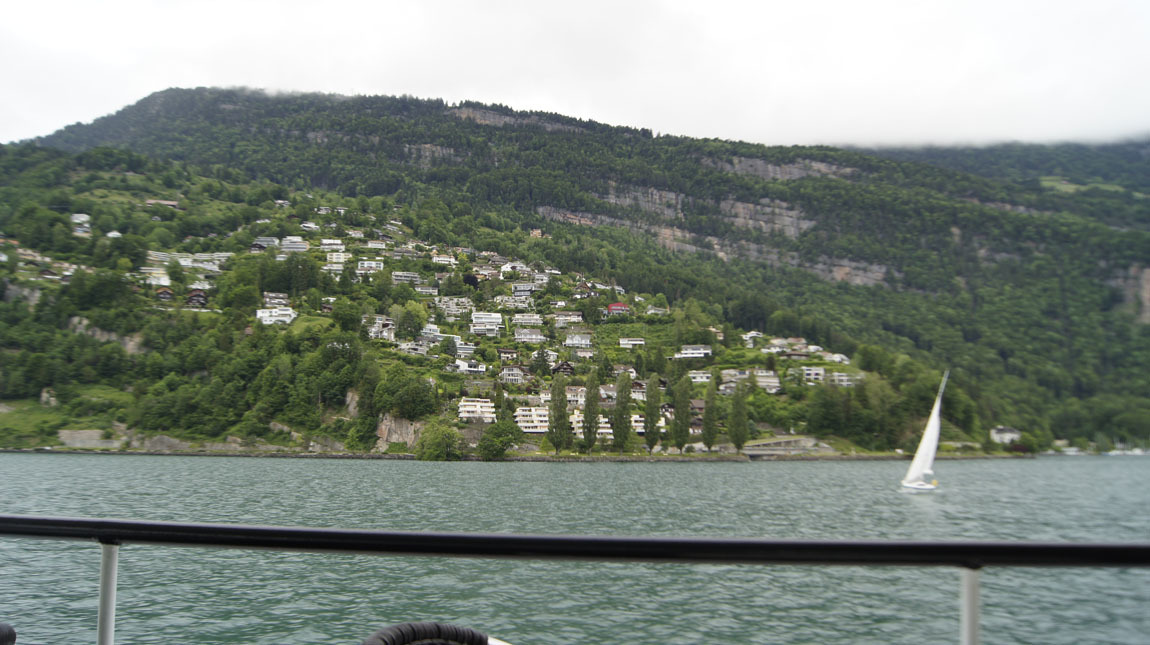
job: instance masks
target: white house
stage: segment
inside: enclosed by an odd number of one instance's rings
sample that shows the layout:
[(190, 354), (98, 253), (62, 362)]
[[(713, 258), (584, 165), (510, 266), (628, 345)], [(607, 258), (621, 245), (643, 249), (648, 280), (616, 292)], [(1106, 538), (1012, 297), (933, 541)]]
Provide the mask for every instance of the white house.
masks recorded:
[[(603, 437), (613, 437), (610, 421), (606, 415), (599, 415), (599, 421), (596, 436)], [(577, 434), (581, 435), (584, 415), (581, 409), (575, 409), (569, 416), (570, 421)]]
[(503, 367), (500, 372), (499, 379), (503, 384), (521, 384), (527, 382), (529, 378), (528, 374), (519, 366), (512, 365)]
[(467, 360), (457, 359), (454, 364), (456, 371), (462, 374), (486, 374), (487, 366), (475, 360)]
[(490, 399), (465, 397), (460, 400), (458, 407), (458, 418), (463, 421), (478, 421), (484, 423), (494, 423), (496, 420), (496, 413), (494, 404)]
[(574, 348), (581, 348), (588, 349), (592, 347), (591, 335), (587, 334), (574, 334), (569, 334), (564, 342), (564, 346)]
[(675, 359), (700, 358), (712, 355), (712, 348), (708, 345), (682, 345), (680, 351), (673, 355)]
[(992, 441), (999, 444), (1012, 444), (1020, 440), (1022, 435), (1021, 431), (1010, 427), (1000, 425), (993, 428), (989, 431), (989, 436)]
[(543, 318), (539, 314), (531, 313), (517, 313), (512, 317), (511, 324), (515, 326), (543, 326)]
[(264, 325), (276, 323), (289, 324), (298, 316), (291, 307), (276, 307), (268, 309), (257, 309), (256, 314), (257, 320)]
[(578, 311), (561, 311), (553, 314), (556, 328), (562, 328), (574, 324), (582, 323), (583, 319), (582, 313)]
[(527, 434), (544, 434), (547, 432), (549, 423), (549, 409), (546, 407), (521, 407), (515, 410), (514, 417), (515, 423), (519, 426), (522, 431)]
[(531, 328), (517, 328), (515, 331), (515, 342), (536, 344), (545, 342), (546, 338), (539, 330)]
[(645, 339), (641, 338), (620, 338), (618, 342), (621, 348), (630, 349), (645, 345)]
[(829, 374), (828, 381), (830, 384), (840, 387), (853, 387), (857, 381), (857, 377), (852, 375), (841, 372), (833, 372)]
[(692, 370), (687, 373), (692, 383), (709, 383), (712, 379), (712, 373), (706, 370)]
[(353, 258), (352, 254), (344, 252), (329, 252), (326, 256), (328, 263), (342, 263), (348, 261)]
[(804, 366), (800, 368), (803, 379), (805, 382), (810, 383), (825, 382), (825, 368), (821, 367)]

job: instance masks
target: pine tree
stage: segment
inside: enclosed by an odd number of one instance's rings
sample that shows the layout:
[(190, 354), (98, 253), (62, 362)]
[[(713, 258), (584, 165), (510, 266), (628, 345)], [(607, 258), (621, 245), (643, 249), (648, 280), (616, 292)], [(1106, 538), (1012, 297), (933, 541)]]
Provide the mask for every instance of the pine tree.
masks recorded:
[(597, 440), (597, 435), (599, 419), (599, 407), (600, 392), (598, 370), (592, 369), (586, 381), (586, 388), (582, 434), (583, 434), (583, 449), (586, 454), (590, 455)]
[(741, 451), (748, 438), (747, 412), (745, 399), (746, 395), (745, 389), (740, 385), (736, 389), (733, 399), (731, 411), (728, 421), (727, 435), (730, 440), (735, 447), (737, 452)]
[(561, 449), (569, 447), (572, 440), (572, 430), (567, 412), (566, 393), (566, 379), (558, 374), (553, 380), (551, 388), (551, 400), (549, 412), (549, 422), (546, 437), (555, 449), (557, 455)]
[(702, 434), (701, 439), (708, 452), (710, 452), (718, 435), (718, 411), (716, 406), (717, 382), (718, 378), (713, 374), (706, 390), (705, 401), (705, 407), (702, 422)]
[(681, 454), (689, 439), (691, 415), (690, 406), (691, 382), (688, 376), (684, 375), (673, 387), (673, 394), (674, 416), (672, 425), (671, 440)]
[(632, 430), (630, 413), (631, 399), (631, 378), (629, 372), (623, 372), (616, 381), (616, 404), (611, 418), (612, 422), (613, 446), (620, 454), (624, 451), (632, 435)]
[(659, 441), (658, 419), (661, 413), (661, 394), (659, 388), (659, 376), (656, 372), (648, 376), (646, 387), (646, 397), (644, 427), (645, 442), (650, 454)]

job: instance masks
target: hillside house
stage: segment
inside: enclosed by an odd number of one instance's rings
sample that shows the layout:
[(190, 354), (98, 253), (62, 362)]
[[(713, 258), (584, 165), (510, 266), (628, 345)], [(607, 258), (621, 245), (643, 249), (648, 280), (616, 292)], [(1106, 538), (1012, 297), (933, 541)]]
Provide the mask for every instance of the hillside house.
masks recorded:
[(320, 250), (326, 252), (341, 252), (345, 251), (344, 243), (338, 239), (321, 239)]
[(546, 342), (546, 338), (538, 329), (530, 328), (517, 328), (515, 331), (515, 342), (533, 344), (540, 344)]
[(448, 321), (455, 321), (457, 318), (470, 313), (475, 308), (472, 302), (469, 298), (458, 296), (439, 296), (434, 301), (435, 306), (442, 311)]
[(474, 324), (481, 324), (494, 325), (498, 327), (503, 327), (503, 317), (501, 313), (493, 312), (471, 311), (471, 322)]
[(356, 274), (362, 278), (373, 273), (385, 271), (386, 266), (384, 262), (375, 260), (362, 260), (357, 263), (356, 270)]
[(257, 309), (256, 314), (257, 320), (262, 324), (266, 325), (271, 324), (289, 324), (298, 316), (291, 307), (276, 307), (267, 309)]
[(395, 326), (394, 322), (390, 317), (380, 314), (371, 314), (362, 316), (362, 324), (366, 331), (369, 338), (394, 342), (395, 340)]
[(512, 317), (511, 324), (515, 326), (543, 326), (543, 318), (539, 314), (533, 313), (517, 313)]
[(393, 284), (420, 284), (421, 279), (418, 273), (396, 271), (398, 272), (392, 272), (392, 280)]
[(626, 349), (633, 349), (645, 345), (645, 339), (641, 338), (620, 338), (618, 342), (620, 347)]
[(514, 421), (525, 434), (541, 435), (547, 433), (549, 422), (549, 409), (545, 406), (540, 407), (521, 407), (517, 409), (514, 414)]
[(582, 334), (574, 333), (567, 336), (564, 342), (564, 347), (590, 349), (592, 346), (592, 342), (590, 334)]
[(1004, 425), (1000, 425), (993, 428), (989, 431), (989, 438), (994, 442), (999, 444), (1010, 445), (1021, 440), (1022, 435), (1021, 431)]
[(462, 374), (471, 375), (486, 374), (487, 366), (475, 360), (469, 360), (457, 359), (454, 364), (454, 370)]
[(672, 358), (679, 359), (703, 358), (712, 355), (712, 347), (708, 345), (682, 345), (680, 351), (675, 354)]
[(568, 376), (574, 375), (574, 369), (571, 363), (567, 361), (562, 361), (554, 364), (551, 369), (552, 374), (562, 374)]
[(532, 304), (530, 298), (523, 296), (515, 296), (499, 295), (494, 298), (494, 302), (500, 309), (521, 310), (526, 310), (531, 308)]
[(518, 358), (518, 350), (507, 348), (498, 348), (497, 350), (500, 363), (508, 363), (516, 361)]
[(522, 366), (514, 365), (506, 366), (501, 369), (498, 377), (501, 382), (508, 385), (517, 385), (525, 383), (530, 380), (530, 375)]
[(709, 383), (712, 379), (712, 375), (710, 371), (704, 370), (692, 370), (687, 373), (689, 378), (692, 383)]
[(496, 420), (496, 413), (494, 403), (489, 399), (464, 397), (460, 399), (458, 406), (458, 418), (462, 421), (468, 421), (486, 423), (494, 423)]
[[(609, 418), (605, 415), (600, 414), (598, 426), (596, 431), (597, 437), (609, 438), (613, 437)], [(582, 435), (583, 419), (584, 417), (582, 409), (575, 409), (570, 413), (569, 417), (572, 427), (576, 429), (576, 433), (580, 436)]]
[(310, 249), (310, 244), (298, 236), (286, 236), (280, 245), (280, 250), (285, 253), (306, 252)]
[(831, 385), (839, 387), (853, 387), (856, 383), (858, 379), (857, 375), (853, 375), (841, 372), (833, 372), (829, 374), (828, 383)]
[(564, 328), (571, 325), (583, 323), (583, 317), (581, 312), (577, 311), (562, 311), (552, 314), (556, 328)]
[(619, 302), (607, 305), (607, 313), (609, 316), (622, 315), (630, 314), (630, 308), (626, 303)]
[(624, 373), (627, 373), (632, 379), (636, 379), (639, 375), (632, 366), (623, 364), (614, 364), (612, 367), (613, 376), (617, 378)]

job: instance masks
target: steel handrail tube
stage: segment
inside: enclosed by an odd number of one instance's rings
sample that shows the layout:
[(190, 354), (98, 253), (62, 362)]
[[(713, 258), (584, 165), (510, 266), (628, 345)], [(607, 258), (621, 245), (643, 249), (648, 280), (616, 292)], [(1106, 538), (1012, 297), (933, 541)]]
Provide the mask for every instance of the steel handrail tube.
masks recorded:
[(910, 541), (838, 541), (494, 534), (424, 532), (238, 525), (107, 519), (0, 515), (0, 536), (97, 541), (104, 544), (130, 544), (416, 556), (658, 562), (752, 564), (932, 566), (951, 566), (973, 569), (989, 566), (1088, 567), (1150, 567), (1150, 544), (1132, 543), (1091, 544), (971, 541), (922, 542)]

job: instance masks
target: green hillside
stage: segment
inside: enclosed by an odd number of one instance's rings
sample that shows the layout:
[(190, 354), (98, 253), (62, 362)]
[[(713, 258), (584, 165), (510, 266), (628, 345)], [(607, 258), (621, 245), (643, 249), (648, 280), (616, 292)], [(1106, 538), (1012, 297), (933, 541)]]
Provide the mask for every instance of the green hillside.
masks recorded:
[[(24, 246), (122, 271), (146, 264), (147, 251), (244, 252), (259, 235), (314, 235), (298, 229), (304, 220), (335, 224), (330, 236), (352, 227), (379, 228), (390, 218), (424, 248), (484, 250), (623, 287), (630, 294), (662, 295), (678, 316), (673, 342), (712, 342), (705, 327), (799, 337), (856, 358), (854, 366), (877, 374), (902, 398), (922, 377), (916, 399), (930, 398), (929, 370), (952, 369), (958, 404), (951, 420), (977, 440), (992, 425), (1009, 424), (1040, 436), (1146, 437), (1150, 429), (1147, 398), (1150, 304), (1143, 301), (1150, 236), (1138, 229), (1148, 219), (1146, 202), (1127, 189), (1066, 190), (1000, 172), (979, 176), (937, 166), (824, 147), (777, 147), (676, 137), (493, 106), (383, 97), (269, 96), (257, 92), (200, 89), (163, 91), (93, 124), (71, 126), (29, 145), (4, 149), (0, 228)], [(897, 429), (884, 435), (875, 426), (876, 400), (819, 387), (759, 401), (756, 421), (783, 426), (792, 420), (858, 427), (872, 445), (895, 445), (918, 408), (890, 414)], [(296, 262), (290, 280), (267, 268), (240, 269), (265, 292), (265, 281), (296, 286), (292, 298), (344, 296), (364, 314), (415, 300), (404, 286), (390, 289), (325, 274)], [(236, 269), (226, 269), (214, 287), (223, 320), (234, 330), (251, 319), (252, 297), (230, 293)], [(68, 233), (67, 215), (90, 212), (94, 230), (122, 232), (122, 238), (78, 240)], [(445, 278), (438, 286), (483, 302), (498, 294)], [(394, 266), (436, 280), (430, 260)], [(136, 205), (144, 198), (178, 201), (182, 210)], [(314, 209), (340, 205), (346, 212), (319, 217)], [(148, 157), (116, 153), (96, 146), (125, 147)], [(1123, 187), (1120, 171), (1096, 177)], [(729, 363), (767, 360), (730, 353)], [(595, 338), (615, 340), (621, 336), (595, 329)], [(1114, 195), (1124, 195), (1123, 208), (1109, 208)], [(222, 430), (239, 422), (230, 417), (216, 425)], [(72, 158), (48, 148), (81, 153)]]

